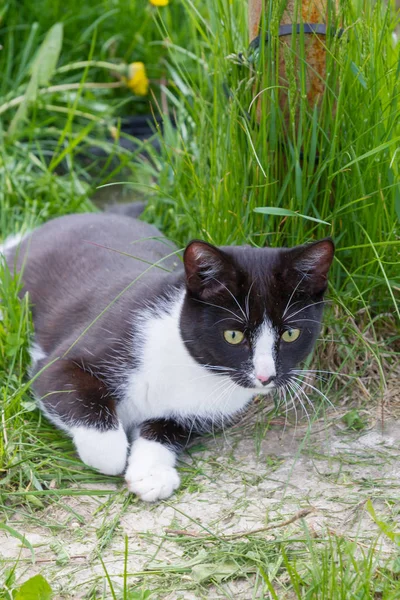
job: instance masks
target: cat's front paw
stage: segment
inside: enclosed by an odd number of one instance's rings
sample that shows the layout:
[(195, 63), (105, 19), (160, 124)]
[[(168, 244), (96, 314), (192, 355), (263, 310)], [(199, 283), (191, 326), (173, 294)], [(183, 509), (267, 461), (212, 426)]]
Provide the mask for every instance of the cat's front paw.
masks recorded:
[(179, 487), (180, 481), (179, 475), (174, 467), (162, 466), (152, 466), (149, 471), (145, 473), (135, 472), (134, 466), (128, 469), (125, 477), (129, 491), (136, 494), (142, 500), (146, 502), (153, 502), (168, 498)]
[(179, 487), (180, 481), (178, 473), (174, 467), (176, 459), (176, 455), (172, 450), (158, 442), (140, 437), (132, 443), (131, 452), (125, 477), (129, 491), (133, 492), (144, 501), (151, 502), (168, 498)]
[(71, 433), (79, 455), (82, 461), (89, 466), (106, 475), (118, 475), (124, 472), (127, 460), (128, 441), (125, 433), (120, 423), (118, 429), (104, 430), (106, 431), (81, 426), (72, 428)]

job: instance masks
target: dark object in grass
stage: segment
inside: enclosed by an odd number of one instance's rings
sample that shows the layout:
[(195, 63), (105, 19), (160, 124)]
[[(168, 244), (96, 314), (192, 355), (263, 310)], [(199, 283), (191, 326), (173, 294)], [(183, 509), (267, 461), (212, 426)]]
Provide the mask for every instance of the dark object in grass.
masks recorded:
[[(325, 36), (329, 33), (338, 37), (343, 36), (343, 29), (337, 29), (331, 28), (329, 32), (325, 24), (307, 23), (298, 24), (298, 23), (294, 25), (291, 24), (281, 25), (278, 30), (278, 37), (293, 35), (294, 32), (299, 35), (302, 31), (305, 34), (316, 34)], [(258, 35), (250, 42), (249, 49), (256, 52), (259, 48), (260, 42), (260, 36)], [(265, 42), (268, 43), (270, 35), (268, 31), (265, 35)]]
[[(149, 115), (140, 115), (122, 118), (119, 125), (107, 130), (106, 139), (99, 142), (107, 142), (96, 145), (82, 146), (77, 154), (78, 159), (88, 168), (89, 172), (91, 168), (98, 169), (103, 167), (107, 162), (109, 171), (115, 169), (119, 160), (120, 149), (127, 151), (132, 153), (132, 160), (135, 155), (139, 155), (149, 158), (148, 146), (150, 145), (158, 153), (161, 148), (161, 141), (160, 136), (163, 136), (164, 122), (164, 118), (160, 116)], [(116, 146), (115, 156), (110, 162), (109, 157), (113, 150)], [(175, 126), (175, 120), (170, 120), (172, 126)]]
[(160, 142), (159, 137), (163, 132), (163, 118), (159, 116), (149, 115), (139, 115), (121, 118), (119, 133), (118, 142), (121, 147), (134, 152), (141, 148), (141, 144), (149, 141), (156, 150), (160, 151)]

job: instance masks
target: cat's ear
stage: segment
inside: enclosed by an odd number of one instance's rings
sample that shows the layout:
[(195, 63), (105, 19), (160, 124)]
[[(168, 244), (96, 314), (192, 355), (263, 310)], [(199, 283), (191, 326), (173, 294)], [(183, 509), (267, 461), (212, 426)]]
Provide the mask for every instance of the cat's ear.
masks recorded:
[(235, 293), (237, 286), (237, 273), (234, 265), (230, 257), (223, 251), (212, 245), (202, 241), (194, 240), (186, 248), (184, 254), (184, 263), (186, 275), (186, 282), (188, 290), (194, 295), (204, 300), (211, 298), (217, 295), (224, 294)]
[(315, 295), (324, 293), (327, 287), (328, 274), (334, 255), (335, 247), (333, 241), (329, 238), (317, 242), (294, 248), (290, 252), (292, 255), (291, 270), (295, 270), (302, 279), (301, 288), (305, 288), (310, 294)]

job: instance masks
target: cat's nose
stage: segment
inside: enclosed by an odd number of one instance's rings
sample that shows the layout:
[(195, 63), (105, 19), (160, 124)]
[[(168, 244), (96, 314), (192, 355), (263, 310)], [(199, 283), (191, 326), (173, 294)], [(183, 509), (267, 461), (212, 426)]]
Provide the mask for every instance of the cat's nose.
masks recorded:
[(274, 376), (266, 377), (268, 376), (260, 375), (256, 375), (256, 378), (261, 382), (263, 386), (265, 386), (272, 382), (275, 378)]

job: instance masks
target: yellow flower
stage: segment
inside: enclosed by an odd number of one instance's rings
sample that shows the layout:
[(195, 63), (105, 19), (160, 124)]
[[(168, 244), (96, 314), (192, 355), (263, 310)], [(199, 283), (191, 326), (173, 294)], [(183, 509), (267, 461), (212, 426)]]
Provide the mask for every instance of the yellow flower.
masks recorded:
[(110, 134), (113, 140), (118, 141), (120, 137), (119, 133), (120, 133), (118, 128), (114, 126), (112, 126), (109, 128)]
[(125, 80), (127, 87), (132, 90), (134, 94), (141, 96), (147, 95), (149, 87), (149, 81), (147, 77), (145, 66), (143, 62), (132, 62), (128, 67), (128, 76)]
[(149, 0), (151, 4), (155, 6), (162, 7), (166, 6), (169, 4), (169, 0)]

